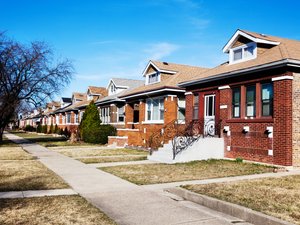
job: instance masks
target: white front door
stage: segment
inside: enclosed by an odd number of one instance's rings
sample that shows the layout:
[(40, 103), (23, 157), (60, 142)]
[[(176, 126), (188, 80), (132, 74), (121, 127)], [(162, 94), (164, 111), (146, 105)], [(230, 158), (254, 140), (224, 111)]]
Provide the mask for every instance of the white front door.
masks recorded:
[(208, 135), (213, 136), (215, 135), (215, 94), (210, 94), (212, 95), (205, 95), (204, 104), (204, 135)]

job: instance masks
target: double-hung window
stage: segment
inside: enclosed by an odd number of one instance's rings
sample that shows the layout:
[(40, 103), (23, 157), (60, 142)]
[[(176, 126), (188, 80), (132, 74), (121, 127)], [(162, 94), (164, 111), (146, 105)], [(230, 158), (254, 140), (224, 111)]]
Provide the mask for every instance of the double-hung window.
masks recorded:
[(79, 116), (76, 112), (74, 115), (75, 119), (75, 123), (78, 124), (79, 122)]
[(240, 87), (236, 87), (238, 88), (233, 88), (232, 91), (232, 117), (234, 118), (238, 118), (240, 117), (241, 105), (241, 91)]
[(185, 99), (183, 99), (179, 98), (178, 101), (178, 120), (184, 120), (185, 118)]
[(272, 116), (273, 110), (273, 85), (270, 83), (265, 83), (261, 85), (261, 94), (262, 98), (261, 100), (262, 112), (262, 116)]
[(66, 123), (69, 124), (71, 123), (71, 113), (67, 113), (67, 119)]
[(194, 94), (193, 97), (193, 119), (198, 119), (199, 117), (199, 96), (198, 94)]
[(146, 117), (148, 121), (160, 121), (164, 120), (164, 98), (156, 98), (152, 99), (147, 99), (146, 103), (147, 111), (146, 109), (147, 115)]
[(156, 73), (148, 75), (147, 78), (146, 84), (150, 84), (159, 82), (160, 80), (160, 74), (161, 73), (157, 72)]
[(256, 111), (256, 86), (254, 85), (252, 86), (247, 86), (246, 89), (246, 116), (249, 117), (255, 117)]
[(118, 122), (124, 122), (125, 120), (124, 121), (125, 115), (124, 110), (124, 106), (120, 107), (118, 107)]
[(256, 58), (257, 52), (257, 47), (256, 43), (252, 42), (253, 43), (248, 43), (248, 44), (237, 47), (230, 50), (230, 63), (235, 63), (244, 61)]

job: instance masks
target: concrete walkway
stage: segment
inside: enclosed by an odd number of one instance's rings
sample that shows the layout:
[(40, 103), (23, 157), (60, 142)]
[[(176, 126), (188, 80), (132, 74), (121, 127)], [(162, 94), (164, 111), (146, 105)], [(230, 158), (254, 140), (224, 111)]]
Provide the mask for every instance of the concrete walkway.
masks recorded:
[(218, 225), (216, 224), (228, 225), (233, 223), (248, 224), (236, 218), (214, 211), (191, 202), (174, 200), (168, 196), (155, 191), (149, 190), (126, 181), (112, 175), (50, 150), (35, 143), (31, 143), (20, 137), (6, 133), (5, 136), (15, 142), (20, 144), (27, 151), (37, 157), (39, 161), (60, 176), (78, 193), (100, 209), (120, 225), (173, 225), (177, 224), (186, 225), (194, 225), (201, 224)]
[(13, 198), (19, 198), (38, 197), (52, 196), (67, 195), (77, 195), (78, 193), (71, 189), (53, 189), (51, 190), (40, 190), (22, 191), (14, 191), (4, 192), (0, 192), (0, 199)]

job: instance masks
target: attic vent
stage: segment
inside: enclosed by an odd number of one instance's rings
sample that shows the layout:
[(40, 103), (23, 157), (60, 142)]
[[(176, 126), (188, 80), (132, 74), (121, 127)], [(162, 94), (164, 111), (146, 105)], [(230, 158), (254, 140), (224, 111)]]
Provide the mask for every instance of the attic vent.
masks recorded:
[(268, 35), (264, 34), (260, 34), (261, 36), (266, 37)]
[(170, 65), (166, 62), (163, 62), (164, 65)]

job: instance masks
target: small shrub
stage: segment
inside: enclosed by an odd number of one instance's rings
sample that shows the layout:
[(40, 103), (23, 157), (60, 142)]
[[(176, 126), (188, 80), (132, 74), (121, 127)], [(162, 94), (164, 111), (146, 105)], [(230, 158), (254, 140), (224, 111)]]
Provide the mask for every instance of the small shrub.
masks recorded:
[(63, 129), (61, 128), (59, 128), (59, 132), (58, 133), (59, 135), (63, 135), (64, 133)]
[(54, 128), (54, 132), (52, 133), (59, 134), (59, 129), (57, 125), (57, 123)]
[(24, 129), (26, 131), (33, 132), (37, 130), (32, 126), (30, 125), (26, 125)]
[(243, 158), (239, 157), (237, 157), (236, 160), (237, 163), (242, 163), (243, 162)]
[(46, 126), (48, 125), (43, 125), (42, 128), (42, 133), (47, 134), (48, 127)]
[(63, 136), (64, 134), (66, 138), (69, 138), (71, 134), (69, 130), (68, 130), (66, 126), (65, 129), (63, 131)]
[(37, 133), (41, 133), (42, 131), (42, 125), (40, 124), (38, 124), (36, 131), (37, 129)]
[(50, 134), (54, 133), (54, 127), (52, 123), (51, 123), (48, 133)]
[(117, 135), (117, 131), (116, 128), (110, 125), (100, 125), (100, 135), (99, 139), (101, 144), (107, 144), (108, 142), (108, 136), (115, 136)]

